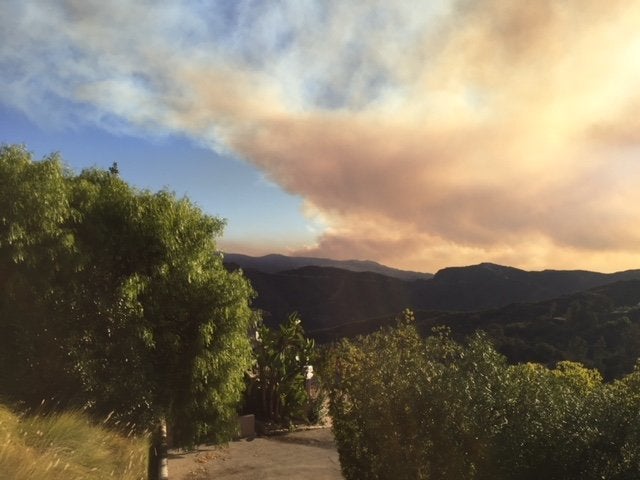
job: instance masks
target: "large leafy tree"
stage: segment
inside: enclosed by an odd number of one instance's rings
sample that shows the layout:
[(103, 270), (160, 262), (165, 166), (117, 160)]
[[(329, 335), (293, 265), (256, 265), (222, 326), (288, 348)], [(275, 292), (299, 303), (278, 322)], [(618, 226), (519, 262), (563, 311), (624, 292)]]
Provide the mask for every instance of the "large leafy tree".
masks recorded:
[(0, 385), (4, 394), (9, 394), (25, 400), (40, 401), (56, 390), (58, 397), (69, 396), (74, 387), (68, 372), (66, 352), (60, 337), (67, 331), (66, 318), (57, 318), (51, 311), (58, 301), (62, 280), (72, 267), (73, 240), (64, 227), (70, 220), (72, 211), (69, 205), (67, 175), (58, 157), (54, 155), (34, 164), (30, 155), (22, 146), (1, 146), (0, 151), (0, 332)]
[[(233, 429), (234, 411), (244, 389), (243, 375), (250, 363), (249, 328), (251, 288), (239, 272), (229, 273), (224, 268), (215, 241), (224, 227), (223, 221), (206, 215), (187, 199), (179, 199), (166, 190), (155, 193), (133, 189), (113, 171), (87, 170), (76, 176), (66, 170), (57, 158), (34, 163), (24, 147), (4, 147), (0, 153), (0, 180), (17, 191), (0, 194), (0, 256), (0, 266), (12, 276), (4, 275), (6, 287), (0, 294), (1, 324), (12, 331), (11, 341), (4, 342), (3, 371), (22, 364), (34, 380), (20, 389), (7, 377), (0, 386), (5, 394), (20, 397), (36, 386), (38, 375), (53, 379), (40, 393), (82, 402), (96, 413), (111, 413), (143, 429), (159, 418), (166, 418), (173, 429), (175, 444), (186, 444), (203, 437), (227, 439)], [(43, 353), (52, 350), (61, 365), (54, 371)], [(74, 384), (75, 388), (63, 391), (55, 386)]]

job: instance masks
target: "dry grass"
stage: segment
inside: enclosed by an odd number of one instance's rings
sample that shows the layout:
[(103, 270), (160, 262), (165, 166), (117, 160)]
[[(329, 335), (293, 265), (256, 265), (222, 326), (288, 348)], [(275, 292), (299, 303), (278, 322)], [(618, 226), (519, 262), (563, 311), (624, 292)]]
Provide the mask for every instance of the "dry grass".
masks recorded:
[(25, 480), (100, 480), (104, 479), (137, 480), (146, 478), (148, 439), (131, 436), (126, 437), (99, 426), (92, 425), (83, 414), (73, 412), (48, 415), (20, 416), (0, 404), (0, 479)]

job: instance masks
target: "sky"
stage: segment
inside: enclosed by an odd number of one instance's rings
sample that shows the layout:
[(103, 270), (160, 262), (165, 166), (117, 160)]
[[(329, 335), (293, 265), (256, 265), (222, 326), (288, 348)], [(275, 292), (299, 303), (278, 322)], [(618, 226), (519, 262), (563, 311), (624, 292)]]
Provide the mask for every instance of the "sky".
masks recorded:
[(640, 4), (640, 0), (484, 0), (376, 1), (322, 0), (258, 1), (4, 0), (0, 5), (3, 27), (0, 31), (0, 143), (25, 143), (37, 159), (56, 150), (73, 169), (118, 164), (123, 178), (139, 188), (168, 189), (189, 197), (209, 214), (227, 218), (227, 227), (218, 244), (223, 251), (253, 254), (278, 253), (346, 259), (369, 259), (400, 268), (431, 272), (447, 266), (492, 262), (527, 269), (584, 269), (609, 272), (640, 267)]

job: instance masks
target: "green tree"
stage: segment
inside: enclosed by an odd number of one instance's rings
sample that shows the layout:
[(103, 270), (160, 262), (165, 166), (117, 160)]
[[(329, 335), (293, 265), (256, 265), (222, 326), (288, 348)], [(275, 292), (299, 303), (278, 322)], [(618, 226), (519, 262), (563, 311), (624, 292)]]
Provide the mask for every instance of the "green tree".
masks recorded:
[[(252, 313), (248, 305), (253, 291), (240, 273), (226, 272), (214, 240), (222, 233), (223, 221), (206, 215), (187, 199), (180, 199), (165, 191), (155, 193), (133, 189), (117, 175), (94, 168), (73, 176), (56, 157), (33, 163), (30, 154), (22, 147), (4, 147), (0, 154), (0, 220), (0, 264), (7, 275), (0, 297), (1, 327), (11, 335), (3, 338), (3, 371), (24, 369), (31, 388), (39, 376), (53, 379), (40, 387), (41, 393), (60, 398), (64, 394), (98, 414), (110, 413), (142, 430), (163, 417), (168, 420), (176, 445), (187, 444), (200, 438), (225, 439), (233, 433), (236, 408), (244, 388), (243, 374), (250, 364), (250, 345), (247, 333)], [(1, 392), (19, 398), (26, 393), (16, 386), (19, 382), (4, 378)], [(60, 384), (75, 385), (75, 392), (62, 392)]]
[[(248, 303), (252, 293), (249, 285), (239, 272), (229, 273), (223, 268), (221, 255), (216, 251), (215, 238), (221, 234), (223, 222), (205, 215), (187, 199), (177, 199), (169, 192), (137, 192), (118, 177), (102, 171), (85, 171), (73, 181), (72, 204), (83, 214), (75, 228), (77, 247), (85, 261), (72, 298), (82, 303), (72, 305), (85, 315), (78, 327), (80, 346), (75, 357), (86, 390), (91, 391), (98, 400), (95, 406), (103, 410), (118, 406), (117, 411), (135, 421), (166, 416), (173, 427), (174, 442), (183, 443), (204, 436), (226, 438), (231, 434), (235, 409), (243, 390), (243, 375), (250, 362), (250, 347), (247, 335), (251, 313)], [(102, 322), (86, 322), (89, 317), (101, 318)], [(88, 292), (100, 292), (97, 296), (89, 297)]]
[(68, 174), (56, 154), (34, 164), (25, 146), (0, 146), (0, 332), (0, 387), (4, 394), (38, 403), (56, 392), (59, 399), (71, 396), (76, 387), (69, 370), (66, 343), (63, 339), (68, 329), (67, 319), (56, 317), (51, 311), (60, 299), (62, 280), (73, 267), (73, 236), (64, 228), (73, 216), (68, 199)]

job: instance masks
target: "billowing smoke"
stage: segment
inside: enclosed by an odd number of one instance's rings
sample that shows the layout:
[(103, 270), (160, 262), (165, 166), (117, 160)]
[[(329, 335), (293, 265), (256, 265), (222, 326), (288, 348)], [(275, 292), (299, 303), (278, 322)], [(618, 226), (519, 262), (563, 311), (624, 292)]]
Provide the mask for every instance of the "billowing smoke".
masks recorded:
[(308, 215), (321, 217), (328, 227), (315, 244), (297, 252), (343, 258), (370, 258), (401, 267), (431, 270), (447, 265), (491, 261), (529, 268), (588, 268), (606, 271), (637, 266), (640, 256), (640, 164), (637, 159), (640, 152), (640, 3), (636, 0), (541, 0), (533, 2), (506, 0), (415, 2), (220, 2), (214, 7), (192, 2), (91, 2), (4, 2), (2, 16), (14, 20), (0, 31), (0, 67), (6, 70), (0, 100), (37, 117), (46, 109), (65, 112), (55, 122), (93, 121), (108, 129), (130, 129), (142, 135), (159, 132), (181, 132), (218, 150), (227, 151), (261, 168), (270, 180), (305, 199)]

